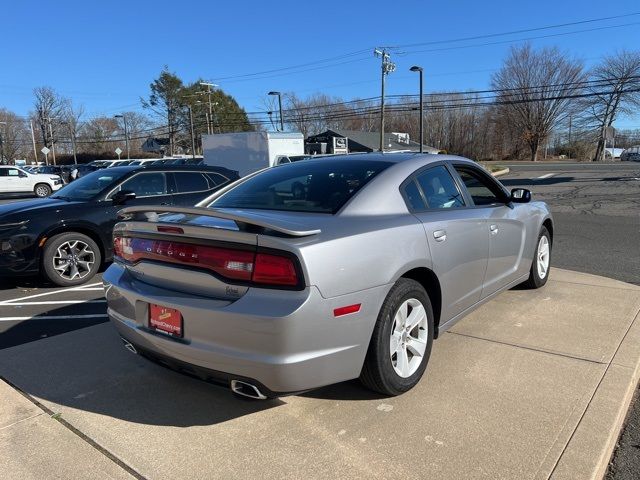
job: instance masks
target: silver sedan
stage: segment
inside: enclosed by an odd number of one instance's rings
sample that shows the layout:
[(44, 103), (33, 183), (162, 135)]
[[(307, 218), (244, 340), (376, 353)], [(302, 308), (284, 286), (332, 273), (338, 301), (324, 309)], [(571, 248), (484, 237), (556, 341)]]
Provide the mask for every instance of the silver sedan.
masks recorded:
[(426, 369), (433, 339), (480, 305), (512, 286), (542, 287), (549, 277), (553, 222), (546, 204), (532, 201), (528, 189), (507, 190), (475, 162), (456, 156), (405, 153), (335, 156), (292, 163), (257, 172), (230, 185), (194, 207), (128, 207), (121, 212), (122, 220), (114, 229), (114, 262), (104, 274), (108, 314), (128, 349), (163, 364), (210, 381), (222, 382), (239, 395), (263, 398), (303, 391), (358, 377), (369, 388), (388, 395), (399, 395), (416, 385)]

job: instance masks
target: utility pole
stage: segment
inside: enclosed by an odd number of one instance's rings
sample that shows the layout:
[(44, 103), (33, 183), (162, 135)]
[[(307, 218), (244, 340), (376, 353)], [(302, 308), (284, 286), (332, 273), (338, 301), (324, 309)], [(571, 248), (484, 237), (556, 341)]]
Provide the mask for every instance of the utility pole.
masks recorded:
[(385, 122), (384, 124), (385, 102), (385, 77), (396, 69), (396, 64), (390, 61), (390, 55), (385, 48), (380, 49), (376, 48), (374, 50), (374, 57), (381, 57), (381, 99), (380, 122), (380, 144), (379, 148), (380, 152), (384, 152), (384, 130)]
[(572, 142), (572, 115), (570, 115), (569, 118), (569, 135), (568, 142), (570, 146)]
[(412, 66), (409, 71), (415, 72), (419, 72), (419, 83), (420, 81), (419, 89), (420, 109), (419, 130), (420, 128), (419, 136), (420, 140), (420, 145), (419, 152), (423, 154), (424, 136), (424, 117), (423, 82), (423, 68), (419, 66)]
[(194, 130), (193, 117), (191, 105), (187, 105), (188, 111), (189, 111), (190, 127), (191, 140), (192, 148), (192, 158), (195, 158), (195, 141)]
[(34, 156), (34, 161), (37, 166), (38, 159), (37, 158), (37, 151), (35, 137), (32, 120), (29, 121), (30, 126), (32, 142), (33, 146)]
[(128, 130), (128, 126), (126, 116), (125, 114), (119, 114), (114, 116), (114, 118), (121, 118), (123, 119), (124, 127), (125, 139), (127, 155), (127, 159), (130, 159), (129, 135)]
[(220, 86), (214, 83), (204, 82), (200, 82), (199, 84), (207, 87), (207, 91), (206, 91), (208, 99), (209, 114), (207, 122), (207, 128), (209, 133), (212, 134), (214, 129), (213, 118), (213, 109), (212, 96), (211, 98), (212, 92), (212, 88)]
[[(47, 117), (47, 120), (49, 128), (51, 141), (51, 147), (54, 167), (56, 164), (55, 143), (53, 134), (51, 117)], [(45, 161), (45, 162), (48, 166), (48, 161), (46, 156)]]
[[(4, 144), (2, 131), (0, 131), (0, 164), (4, 164)], [(7, 123), (3, 121), (0, 124), (6, 127)]]

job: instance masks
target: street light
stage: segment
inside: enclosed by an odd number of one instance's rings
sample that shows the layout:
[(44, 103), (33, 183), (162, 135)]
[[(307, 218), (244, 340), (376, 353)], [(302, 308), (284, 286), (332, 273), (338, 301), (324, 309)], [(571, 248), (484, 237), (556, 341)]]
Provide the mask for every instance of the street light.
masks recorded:
[(127, 122), (126, 115), (122, 114), (121, 114), (114, 115), (114, 118), (122, 118), (124, 123), (124, 126), (125, 138), (127, 155), (127, 159), (130, 159), (130, 151), (129, 142), (128, 127)]
[(412, 66), (409, 71), (415, 72), (419, 72), (419, 80), (420, 84), (419, 87), (420, 109), (420, 119), (419, 123), (420, 133), (420, 153), (423, 153), (424, 135), (423, 121), (424, 121), (423, 111), (424, 107), (423, 94), (423, 68), (419, 66)]
[(280, 125), (280, 131), (284, 131), (283, 117), (282, 114), (282, 108), (281, 93), (277, 91), (271, 91), (267, 93), (269, 94), (267, 95), (273, 96), (277, 96), (278, 98), (279, 109)]

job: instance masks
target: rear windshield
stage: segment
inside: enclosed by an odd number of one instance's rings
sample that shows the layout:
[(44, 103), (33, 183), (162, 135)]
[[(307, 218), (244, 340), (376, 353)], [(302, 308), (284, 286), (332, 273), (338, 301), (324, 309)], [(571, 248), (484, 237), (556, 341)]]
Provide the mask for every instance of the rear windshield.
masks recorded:
[(369, 181), (379, 173), (389, 167), (393, 163), (389, 162), (366, 160), (352, 160), (348, 158), (303, 161), (277, 166), (262, 172), (233, 188), (215, 200), (210, 206), (217, 208), (238, 208), (327, 213), (335, 213)]

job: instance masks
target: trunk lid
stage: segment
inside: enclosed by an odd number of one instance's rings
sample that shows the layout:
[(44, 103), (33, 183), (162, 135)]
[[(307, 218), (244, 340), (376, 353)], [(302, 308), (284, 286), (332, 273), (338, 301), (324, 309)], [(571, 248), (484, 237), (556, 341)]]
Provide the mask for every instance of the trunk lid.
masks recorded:
[[(241, 298), (256, 281), (266, 281), (260, 275), (282, 275), (271, 287), (287, 289), (301, 289), (305, 284), (299, 259), (288, 252), (265, 252), (259, 248), (259, 236), (274, 236), (294, 239), (320, 234), (320, 229), (312, 228), (312, 224), (279, 212), (263, 212), (213, 209), (196, 207), (175, 207), (151, 206), (125, 208), (119, 214), (121, 221), (114, 228), (114, 237), (124, 236), (129, 238), (126, 248), (140, 254), (140, 258), (129, 257), (135, 261), (124, 263), (129, 272), (140, 281), (163, 288), (233, 301)], [(298, 280), (295, 286), (291, 284), (291, 274)]]

